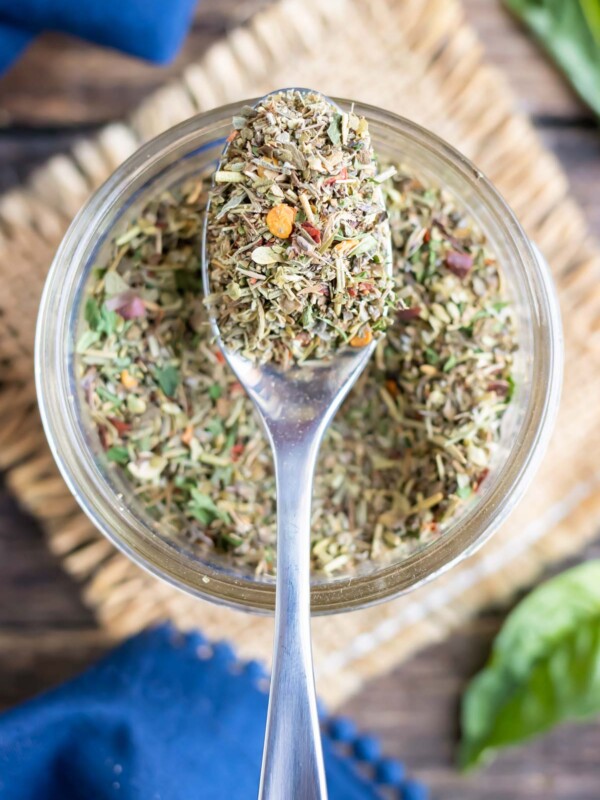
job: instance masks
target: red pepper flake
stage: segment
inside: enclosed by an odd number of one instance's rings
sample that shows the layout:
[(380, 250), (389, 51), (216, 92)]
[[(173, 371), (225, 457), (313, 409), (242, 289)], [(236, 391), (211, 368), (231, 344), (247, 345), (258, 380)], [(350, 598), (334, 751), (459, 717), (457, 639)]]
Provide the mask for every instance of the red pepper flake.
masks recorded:
[(215, 354), (216, 359), (219, 364), (224, 364), (225, 362), (225, 358), (223, 354), (220, 350), (217, 350)]
[(358, 295), (358, 291), (355, 287), (351, 286), (347, 288), (347, 292), (350, 297), (354, 298)]
[(182, 443), (187, 446), (189, 446), (191, 442), (194, 435), (194, 428), (190, 423), (185, 429), (181, 436)]
[(484, 480), (488, 477), (490, 470), (486, 467), (479, 475), (476, 480), (473, 486), (473, 492), (477, 492)]
[(418, 318), (420, 314), (422, 309), (418, 306), (414, 306), (414, 307), (398, 309), (397, 314), (398, 319), (402, 321), (409, 321)]
[(375, 286), (373, 284), (366, 282), (362, 282), (358, 284), (358, 288), (361, 293), (371, 293), (375, 290)]
[(231, 457), (234, 462), (238, 461), (245, 449), (245, 444), (237, 443), (231, 447)]
[(395, 379), (388, 379), (385, 383), (386, 388), (388, 391), (394, 398), (398, 396), (400, 392), (399, 387)]
[(228, 136), (226, 139), (226, 141), (228, 144), (232, 142), (237, 136), (238, 135), (238, 131), (237, 130), (233, 130)]
[(324, 185), (330, 185), (337, 182), (341, 180), (346, 180), (348, 177), (347, 169), (345, 166), (338, 175), (332, 176), (324, 180)]
[(319, 230), (311, 224), (307, 222), (305, 222), (300, 225), (311, 237), (316, 244), (321, 244), (321, 234)]
[(130, 431), (132, 427), (131, 423), (129, 423), (114, 417), (108, 417), (108, 420), (111, 424), (121, 436), (126, 433)]
[(255, 285), (258, 281), (258, 279), (253, 277), (252, 276), (249, 280), (250, 285)]
[(98, 428), (98, 433), (99, 437), (102, 447), (105, 451), (109, 449), (108, 432), (106, 426), (100, 425)]
[(431, 239), (431, 233), (429, 229), (427, 229), (424, 234), (423, 239), (424, 243), (429, 243), (429, 242)]
[(307, 331), (301, 331), (297, 334), (296, 339), (304, 346), (310, 344), (312, 338), (311, 334)]
[(424, 525), (424, 529), (429, 531), (434, 534), (439, 532), (440, 528), (439, 524), (433, 521), (429, 522)]
[(447, 255), (445, 261), (446, 267), (454, 274), (461, 279), (466, 277), (473, 265), (473, 259), (471, 255), (457, 251), (450, 251)]

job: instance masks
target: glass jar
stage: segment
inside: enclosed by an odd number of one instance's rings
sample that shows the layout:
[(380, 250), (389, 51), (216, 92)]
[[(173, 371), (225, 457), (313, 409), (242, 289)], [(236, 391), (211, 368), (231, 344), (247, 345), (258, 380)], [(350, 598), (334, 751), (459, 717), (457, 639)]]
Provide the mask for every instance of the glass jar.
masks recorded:
[[(75, 346), (81, 322), (85, 289), (92, 267), (101, 258), (115, 231), (121, 231), (152, 196), (190, 176), (205, 173), (219, 156), (239, 103), (193, 117), (144, 145), (115, 172), (78, 213), (61, 243), (47, 279), (39, 313), (36, 350), (36, 379), (42, 419), (54, 457), (71, 491), (94, 525), (124, 553), (153, 574), (197, 596), (247, 610), (267, 612), (274, 610), (275, 580), (234, 570), (223, 557), (209, 561), (161, 531), (159, 525), (145, 513), (128, 485), (108, 463), (89, 418), (75, 378)], [(354, 609), (393, 597), (432, 578), (472, 552), (498, 528), (521, 497), (545, 449), (557, 410), (562, 372), (562, 343), (559, 311), (549, 271), (497, 190), (465, 157), (428, 131), (387, 111), (355, 103), (356, 112), (367, 117), (374, 147), (381, 156), (405, 163), (454, 194), (484, 232), (501, 265), (517, 318), (519, 345), (515, 363), (516, 392), (502, 423), (501, 439), (489, 473), (475, 501), (468, 503), (439, 539), (398, 562), (384, 566), (375, 564), (355, 576), (329, 578), (313, 575), (312, 604), (315, 614)], [(345, 109), (350, 103), (339, 99)]]

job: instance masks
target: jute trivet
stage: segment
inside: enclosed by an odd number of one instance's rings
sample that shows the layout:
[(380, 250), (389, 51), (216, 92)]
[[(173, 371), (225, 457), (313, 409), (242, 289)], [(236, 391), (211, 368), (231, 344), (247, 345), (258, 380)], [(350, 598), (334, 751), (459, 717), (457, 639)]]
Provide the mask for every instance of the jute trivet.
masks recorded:
[(566, 179), (554, 157), (544, 149), (528, 121), (514, 112), (512, 97), (501, 75), (482, 61), (481, 45), (463, 20), (460, 4), (454, 0), (288, 0), (275, 5), (213, 47), (175, 83), (154, 94), (124, 124), (108, 126), (96, 139), (81, 142), (69, 157), (55, 157), (23, 187), (0, 200), (0, 357), (4, 389), (0, 395), (0, 465), (17, 497), (43, 522), (51, 549), (84, 588), (85, 597), (106, 629), (121, 636), (162, 617), (171, 617), (183, 626), (200, 625), (210, 636), (233, 638), (242, 654), (269, 658), (272, 622), (191, 600), (135, 568), (96, 532), (77, 507), (54, 466), (38, 418), (32, 372), (34, 322), (42, 285), (53, 253), (70, 220), (87, 196), (139, 143), (200, 110), (282, 86), (299, 85), (380, 105), (430, 127), (471, 157), (505, 195), (550, 262), (560, 291), (566, 342), (566, 370), (563, 400), (556, 433), (542, 469), (527, 496), (503, 530), (479, 553), (442, 578), (408, 596), (373, 609), (314, 621), (314, 644), (320, 691), (330, 703), (339, 702), (368, 678), (388, 669), (421, 645), (444, 636), (482, 606), (504, 600), (535, 579), (547, 565), (583, 547), (597, 530), (600, 513), (600, 313), (600, 252), (590, 238), (580, 210), (569, 196)]

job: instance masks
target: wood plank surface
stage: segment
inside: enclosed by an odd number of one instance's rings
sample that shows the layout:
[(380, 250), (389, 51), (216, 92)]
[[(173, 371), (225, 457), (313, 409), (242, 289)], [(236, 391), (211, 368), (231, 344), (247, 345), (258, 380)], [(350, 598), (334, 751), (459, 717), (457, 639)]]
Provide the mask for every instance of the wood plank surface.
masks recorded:
[[(465, 685), (484, 661), (506, 610), (492, 608), (441, 644), (428, 648), (386, 677), (371, 683), (342, 710), (356, 718), (360, 727), (382, 737), (387, 754), (405, 760), (410, 771), (431, 785), (434, 800), (594, 800), (600, 799), (600, 723), (563, 726), (548, 737), (506, 755), (479, 775), (463, 779), (453, 766), (458, 732), (458, 702)], [(132, 109), (141, 99), (201, 53), (206, 45), (259, 8), (267, 0), (202, 0), (192, 33), (179, 60), (167, 70), (145, 65), (128, 58), (55, 35), (43, 36), (10, 73), (0, 81), (0, 191), (17, 184), (51, 154), (67, 151), (74, 141)], [(32, 519), (20, 511), (8, 492), (0, 486), (0, 709), (6, 708), (77, 673), (112, 645), (83, 604), (79, 592), (45, 548), (41, 531)], [(520, 108), (532, 116), (547, 145), (556, 153), (568, 172), (575, 197), (580, 201), (595, 232), (600, 235), (600, 137), (592, 116), (572, 92), (564, 79), (496, 0), (465, 0), (467, 17), (481, 35), (489, 59), (504, 70), (517, 95)], [(594, 545), (581, 558), (600, 557), (600, 544)]]

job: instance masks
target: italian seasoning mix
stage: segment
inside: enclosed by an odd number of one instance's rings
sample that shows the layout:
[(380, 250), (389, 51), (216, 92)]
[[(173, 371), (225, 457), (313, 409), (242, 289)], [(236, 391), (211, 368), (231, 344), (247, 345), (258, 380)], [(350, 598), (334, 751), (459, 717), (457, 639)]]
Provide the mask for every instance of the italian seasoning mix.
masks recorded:
[[(475, 496), (486, 476), (499, 435), (500, 421), (514, 390), (511, 374), (516, 337), (499, 267), (481, 232), (449, 195), (399, 164), (394, 176), (381, 183), (392, 231), (394, 279), (398, 305), (368, 367), (337, 416), (325, 438), (318, 467), (312, 518), (313, 569), (331, 575), (350, 573), (366, 561), (385, 562), (400, 559), (418, 547), (439, 537), (458, 510)], [(203, 217), (211, 178), (187, 183), (152, 199), (129, 228), (113, 241), (110, 257), (96, 266), (85, 307), (85, 323), (76, 347), (80, 385), (105, 453), (163, 532), (188, 541), (209, 559), (222, 552), (231, 564), (263, 575), (274, 572), (275, 532), (275, 487), (270, 451), (247, 397), (212, 341), (200, 290), (200, 252)]]
[(339, 110), (319, 93), (290, 90), (270, 95), (254, 107), (246, 107), (233, 119), (234, 129), (215, 175), (208, 216), (207, 239), (211, 293), (207, 299), (226, 346), (257, 362), (273, 361), (285, 368), (308, 358), (323, 358), (344, 345), (365, 347), (389, 325), (385, 307), (395, 306), (391, 279), (386, 272), (389, 255), (389, 227), (380, 185), (385, 176), (379, 174), (365, 118)]

